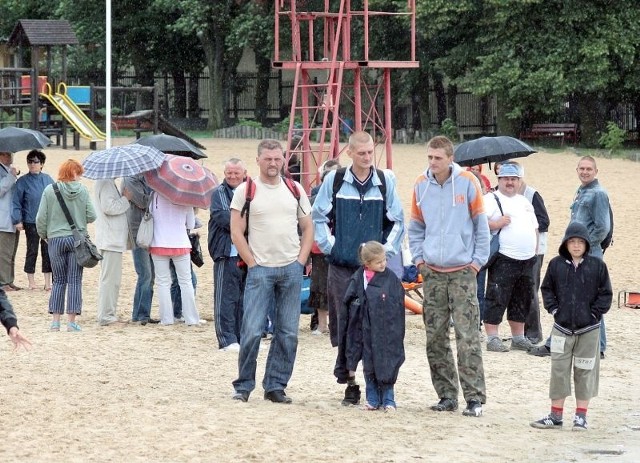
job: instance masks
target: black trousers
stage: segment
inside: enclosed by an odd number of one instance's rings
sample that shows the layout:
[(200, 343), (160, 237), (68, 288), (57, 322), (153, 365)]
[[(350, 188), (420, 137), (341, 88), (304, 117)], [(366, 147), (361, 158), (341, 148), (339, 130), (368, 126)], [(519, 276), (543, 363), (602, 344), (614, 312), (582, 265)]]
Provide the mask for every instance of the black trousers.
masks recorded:
[(36, 225), (32, 223), (23, 223), (26, 237), (26, 244), (27, 248), (24, 267), (24, 272), (28, 274), (34, 274), (38, 255), (38, 245), (40, 248), (42, 273), (51, 273), (52, 271), (49, 256), (47, 243), (41, 239), (37, 232)]
[(534, 287), (533, 269), (537, 260), (536, 256), (526, 260), (520, 260), (512, 259), (499, 253), (495, 263), (489, 268), (486, 295), (486, 309), (484, 319), (485, 323), (496, 325), (500, 324), (505, 311), (507, 312), (507, 320), (524, 323), (529, 313), (533, 295)]

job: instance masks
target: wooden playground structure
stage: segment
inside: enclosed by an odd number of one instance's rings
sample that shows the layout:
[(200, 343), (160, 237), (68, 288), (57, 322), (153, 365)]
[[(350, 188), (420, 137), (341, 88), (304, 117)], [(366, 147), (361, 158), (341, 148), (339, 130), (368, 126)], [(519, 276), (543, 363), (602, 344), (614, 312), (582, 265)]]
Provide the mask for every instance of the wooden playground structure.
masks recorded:
[[(290, 112), (287, 159), (296, 156), (301, 162), (301, 181), (306, 190), (319, 182), (318, 168), (325, 160), (340, 157), (340, 134), (348, 135), (354, 131), (367, 130), (376, 143), (376, 164), (380, 165), (383, 160), (387, 168), (392, 168), (392, 130), (391, 71), (395, 69), (408, 69), (417, 68), (415, 44), (416, 11), (415, 0), (407, 0), (404, 11), (374, 11), (369, 8), (369, 0), (317, 0), (276, 0), (275, 17), (275, 45), (273, 67), (295, 72), (294, 89)], [(404, 61), (389, 61), (375, 56), (370, 37), (381, 33), (383, 19), (401, 20), (406, 24), (407, 55)], [(291, 46), (281, 47), (280, 37), (291, 37)], [(323, 4), (323, 8), (314, 11), (308, 7)], [(317, 30), (323, 30), (320, 44), (316, 40), (320, 34)]]
[[(72, 131), (74, 149), (80, 149), (80, 138), (88, 140), (91, 149), (96, 149), (96, 143), (106, 139), (106, 128), (99, 128), (95, 122), (99, 117), (98, 107), (106, 87), (86, 86), (67, 86), (67, 46), (79, 43), (68, 21), (60, 20), (19, 20), (9, 38), (8, 44), (15, 52), (15, 67), (0, 68), (0, 128), (7, 126), (28, 127), (55, 138), (55, 143), (67, 149), (67, 131)], [(138, 138), (144, 132), (156, 133), (160, 130), (174, 135), (186, 137), (186, 135), (159, 115), (157, 91), (155, 87), (112, 87), (112, 91), (121, 94), (133, 94), (137, 100), (143, 93), (152, 94), (147, 100), (153, 101), (151, 109), (111, 118), (111, 129), (132, 129)], [(53, 78), (53, 52), (58, 46), (60, 50), (61, 61), (57, 78)], [(44, 76), (39, 73), (43, 52), (46, 57), (46, 68)], [(28, 50), (32, 67), (22, 65)]]

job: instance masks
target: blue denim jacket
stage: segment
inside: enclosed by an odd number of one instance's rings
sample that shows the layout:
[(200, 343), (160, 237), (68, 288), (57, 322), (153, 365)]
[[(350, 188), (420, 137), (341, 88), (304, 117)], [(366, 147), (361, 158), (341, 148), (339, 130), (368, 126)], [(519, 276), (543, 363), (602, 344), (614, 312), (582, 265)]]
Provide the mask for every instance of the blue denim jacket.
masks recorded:
[(578, 188), (573, 204), (571, 206), (571, 220), (581, 223), (586, 226), (589, 235), (590, 249), (589, 254), (602, 258), (603, 254), (600, 244), (607, 235), (610, 229), (609, 200), (606, 190), (602, 188), (597, 179), (596, 179), (588, 184)]

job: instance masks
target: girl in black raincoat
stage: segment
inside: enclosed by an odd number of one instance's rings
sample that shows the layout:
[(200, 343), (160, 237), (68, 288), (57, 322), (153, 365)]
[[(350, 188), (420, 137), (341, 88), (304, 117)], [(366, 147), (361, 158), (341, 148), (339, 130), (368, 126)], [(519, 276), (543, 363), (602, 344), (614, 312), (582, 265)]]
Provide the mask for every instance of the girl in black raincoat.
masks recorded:
[(376, 241), (369, 241), (361, 246), (359, 254), (362, 265), (352, 276), (343, 303), (346, 307), (340, 314), (339, 327), (345, 327), (340, 332), (338, 355), (334, 372), (339, 382), (346, 382), (349, 371), (355, 371), (360, 360), (362, 360), (366, 385), (366, 410), (376, 410), (382, 408), (386, 411), (395, 411), (394, 387), (400, 367), (405, 360), (404, 345), (405, 323), (404, 290), (398, 277), (386, 267), (385, 247)]

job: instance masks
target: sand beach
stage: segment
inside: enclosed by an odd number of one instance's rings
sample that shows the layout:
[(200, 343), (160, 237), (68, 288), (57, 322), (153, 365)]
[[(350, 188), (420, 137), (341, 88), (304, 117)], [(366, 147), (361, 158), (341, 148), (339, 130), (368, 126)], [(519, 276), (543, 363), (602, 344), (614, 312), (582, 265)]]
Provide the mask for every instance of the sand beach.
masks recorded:
[[(638, 338), (640, 311), (616, 306), (618, 291), (640, 291), (640, 246), (637, 240), (640, 205), (635, 183), (640, 181), (640, 164), (626, 160), (598, 158), (599, 179), (609, 192), (615, 215), (614, 244), (605, 255), (614, 288), (614, 302), (607, 318), (608, 352), (601, 366), (600, 395), (591, 402), (588, 433), (573, 433), (568, 425), (561, 431), (534, 430), (528, 422), (548, 413), (549, 358), (537, 358), (522, 352), (496, 353), (483, 351), (488, 397), (483, 418), (467, 418), (457, 413), (435, 413), (428, 408), (437, 398), (431, 384), (425, 351), (425, 335), (421, 316), (407, 316), (406, 357), (396, 387), (397, 413), (369, 412), (340, 405), (344, 387), (336, 383), (332, 373), (336, 352), (330, 345), (328, 336), (311, 336), (308, 315), (301, 315), (297, 361), (287, 392), (294, 404), (285, 406), (263, 401), (261, 383), (267, 351), (262, 349), (258, 359), (257, 387), (247, 404), (231, 400), (231, 382), (237, 375), (237, 353), (218, 351), (212, 320), (213, 290), (211, 258), (196, 271), (198, 279), (196, 301), (200, 316), (210, 322), (199, 327), (146, 325), (99, 327), (96, 323), (96, 303), (99, 268), (84, 270), (84, 305), (80, 333), (49, 332), (48, 293), (41, 289), (9, 293), (21, 329), (34, 345), (29, 352), (12, 353), (8, 337), (0, 338), (1, 400), (0, 428), (5, 435), (0, 444), (0, 462), (411, 462), (572, 462), (577, 461), (640, 462), (640, 345)], [(519, 161), (526, 168), (526, 179), (544, 198), (551, 220), (547, 261), (555, 255), (569, 218), (569, 206), (579, 183), (575, 171), (581, 150), (568, 149), (563, 152), (540, 152)], [(395, 145), (393, 165), (406, 215), (414, 179), (426, 167), (425, 145)], [(222, 179), (222, 161), (235, 156), (246, 161), (250, 174), (256, 174), (256, 140), (203, 139), (209, 157), (203, 162)], [(130, 252), (125, 254), (118, 315), (129, 319), (136, 277)], [(90, 151), (53, 148), (46, 149), (47, 160), (44, 170), (55, 178), (59, 163), (71, 156), (81, 161)], [(23, 271), (25, 239), (22, 235), (16, 265), (16, 284), (27, 288), (27, 278)], [(16, 153), (16, 165), (26, 173), (26, 152)], [(550, 331), (551, 317), (544, 312), (542, 319), (546, 334)], [(571, 414), (576, 403), (569, 397), (564, 412)], [(199, 216), (207, 224), (209, 211), (200, 211)], [(129, 143), (131, 139), (116, 138), (114, 144)], [(206, 226), (201, 241), (206, 249)], [(42, 274), (35, 274), (42, 289)], [(82, 180), (92, 190), (93, 181)], [(152, 313), (157, 317), (157, 300)]]

